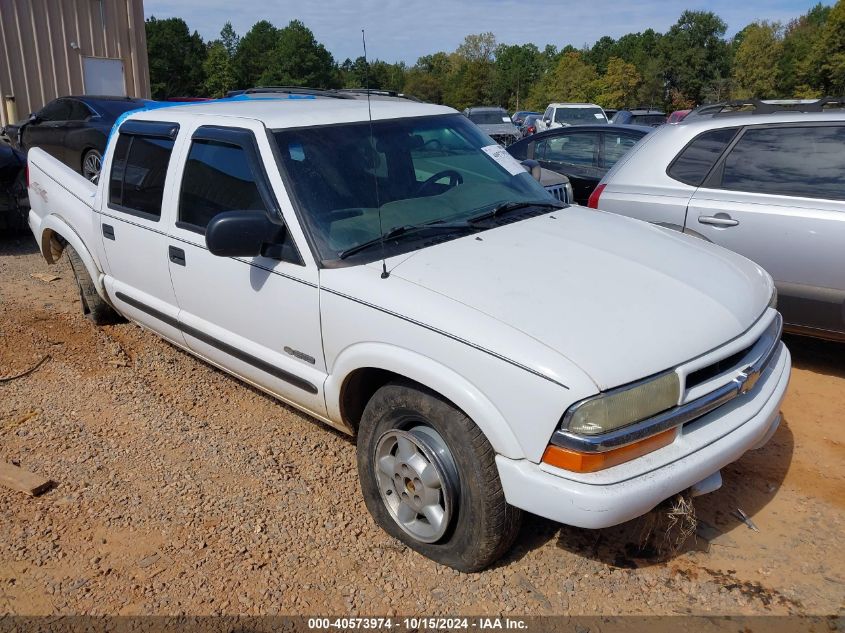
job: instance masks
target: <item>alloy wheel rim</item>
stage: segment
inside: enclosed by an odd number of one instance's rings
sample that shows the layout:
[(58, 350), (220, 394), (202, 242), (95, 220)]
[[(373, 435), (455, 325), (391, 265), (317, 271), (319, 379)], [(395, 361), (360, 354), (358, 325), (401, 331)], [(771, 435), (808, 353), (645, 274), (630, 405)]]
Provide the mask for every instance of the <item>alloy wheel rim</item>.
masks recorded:
[(448, 529), (454, 514), (459, 489), (457, 471), (453, 458), (443, 438), (431, 427), (419, 425), (409, 430), (392, 429), (381, 436), (376, 446), (374, 467), (380, 495), (391, 516), (401, 529), (418, 541), (432, 544), (442, 538)]
[(83, 174), (89, 181), (96, 182), (101, 169), (101, 159), (98, 153), (94, 152), (89, 152), (85, 157), (83, 164)]

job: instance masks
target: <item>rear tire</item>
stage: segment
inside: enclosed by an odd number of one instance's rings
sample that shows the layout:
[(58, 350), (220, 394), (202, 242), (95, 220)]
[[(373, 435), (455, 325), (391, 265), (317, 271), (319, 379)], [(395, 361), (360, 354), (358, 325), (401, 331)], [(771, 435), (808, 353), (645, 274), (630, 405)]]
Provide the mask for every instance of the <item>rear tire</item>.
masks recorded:
[[(384, 386), (375, 393), (365, 408), (359, 430), (357, 460), (362, 492), (368, 509), (378, 525), (388, 533), (428, 558), (463, 572), (480, 571), (499, 559), (511, 546), (519, 530), (522, 512), (505, 501), (495, 462), (495, 452), (485, 436), (470, 418), (436, 393), (409, 382), (396, 382)], [(433, 493), (435, 500), (439, 491), (440, 503), (429, 503)]]
[(83, 262), (78, 254), (71, 246), (67, 245), (65, 250), (73, 272), (79, 291), (83, 315), (97, 325), (104, 325), (118, 322), (122, 319), (109, 304), (105, 302), (99, 294)]
[(97, 149), (91, 149), (86, 151), (83, 155), (81, 163), (81, 172), (84, 177), (94, 183), (97, 183), (99, 178), (102, 165), (102, 155)]

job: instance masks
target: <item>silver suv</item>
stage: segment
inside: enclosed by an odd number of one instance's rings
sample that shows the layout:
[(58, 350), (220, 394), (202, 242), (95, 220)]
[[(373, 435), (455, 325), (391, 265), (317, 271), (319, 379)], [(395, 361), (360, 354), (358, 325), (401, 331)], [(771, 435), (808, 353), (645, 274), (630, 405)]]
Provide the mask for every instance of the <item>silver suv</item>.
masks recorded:
[(779, 307), (789, 328), (795, 332), (845, 341), (845, 109), (843, 100), (826, 99), (813, 102), (746, 102), (704, 107), (678, 124), (664, 125), (643, 139), (609, 171), (588, 201), (591, 207), (652, 222), (703, 238), (740, 253), (762, 265), (775, 279), (779, 295)]

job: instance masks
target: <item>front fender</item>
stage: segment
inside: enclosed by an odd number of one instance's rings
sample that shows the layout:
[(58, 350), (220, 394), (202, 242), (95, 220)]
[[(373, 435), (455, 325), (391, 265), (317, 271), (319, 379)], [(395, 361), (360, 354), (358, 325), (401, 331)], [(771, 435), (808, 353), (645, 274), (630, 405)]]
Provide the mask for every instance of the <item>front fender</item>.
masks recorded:
[[(49, 214), (41, 221), (36, 234), (40, 235), (39, 244), (42, 255), (48, 263), (55, 263), (63, 252), (64, 246), (55, 242), (54, 237), (59, 236), (77, 252), (94, 284), (98, 293), (104, 300), (108, 301), (103, 283), (103, 273), (94, 257), (77, 233), (65, 221), (55, 214)], [(35, 212), (31, 211), (31, 215)]]
[(470, 417), (486, 436), (496, 453), (516, 460), (524, 457), (523, 451), (502, 414), (484, 394), (462, 376), (437, 361), (407, 349), (384, 343), (367, 342), (351, 345), (338, 354), (324, 388), (329, 417), (334, 420), (341, 420), (340, 401), (341, 389), (347, 377), (356, 370), (363, 368), (374, 368), (389, 371), (415, 381), (435, 391), (448, 399)]

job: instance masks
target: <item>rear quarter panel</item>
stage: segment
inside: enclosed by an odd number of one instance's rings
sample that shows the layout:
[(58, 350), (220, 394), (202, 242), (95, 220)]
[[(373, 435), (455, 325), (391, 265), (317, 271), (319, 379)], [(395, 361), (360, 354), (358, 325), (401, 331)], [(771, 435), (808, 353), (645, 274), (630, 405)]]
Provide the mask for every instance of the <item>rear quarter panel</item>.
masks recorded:
[(85, 264), (92, 279), (102, 294), (100, 257), (96, 229), (97, 221), (95, 210), (96, 186), (62, 162), (36, 147), (28, 152), (30, 216), (29, 225), (46, 260), (52, 264), (56, 258), (55, 249), (50, 247), (53, 234), (59, 235), (77, 251)]

